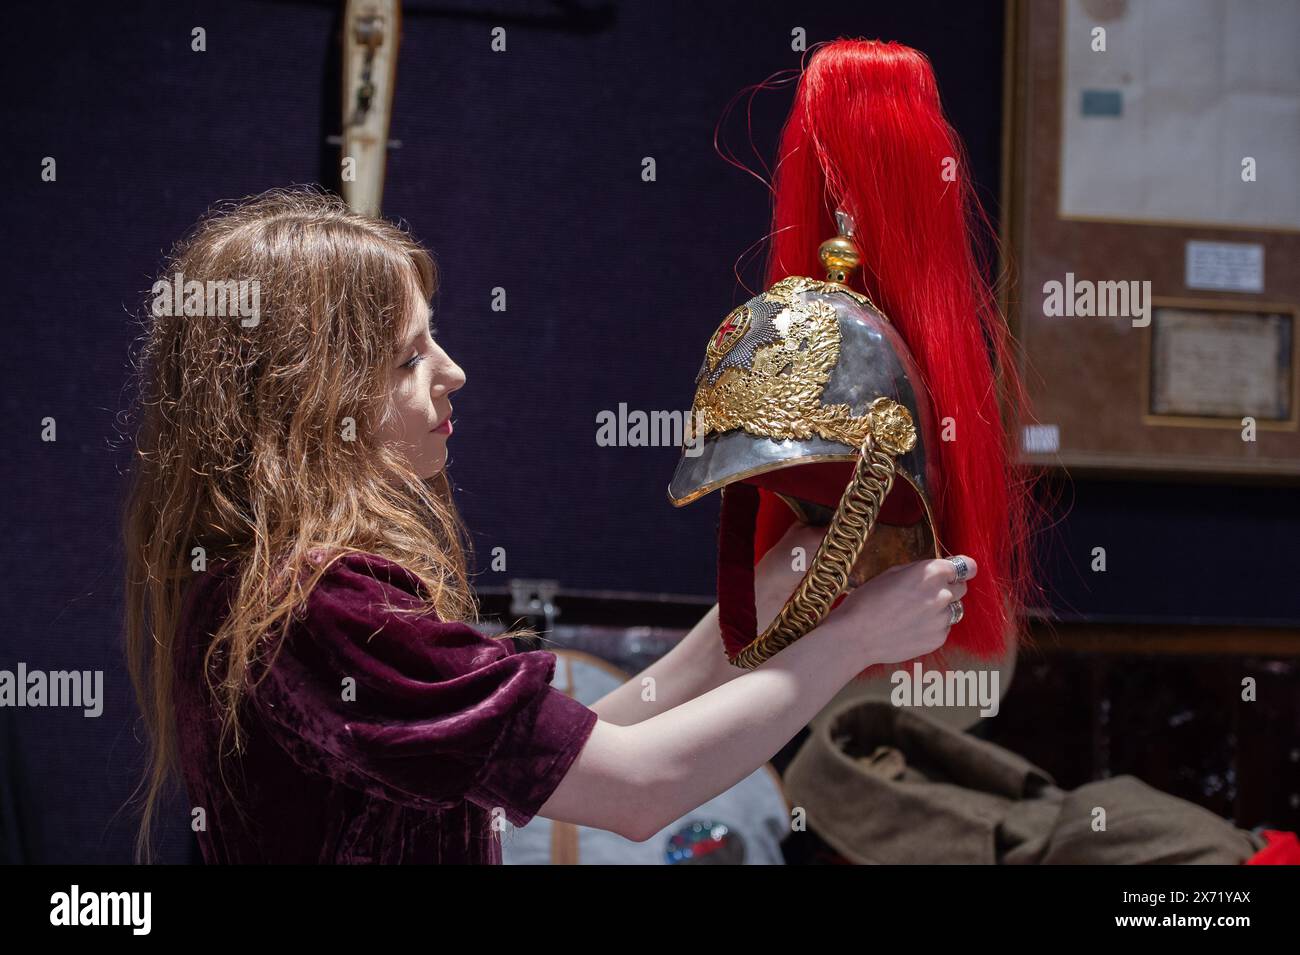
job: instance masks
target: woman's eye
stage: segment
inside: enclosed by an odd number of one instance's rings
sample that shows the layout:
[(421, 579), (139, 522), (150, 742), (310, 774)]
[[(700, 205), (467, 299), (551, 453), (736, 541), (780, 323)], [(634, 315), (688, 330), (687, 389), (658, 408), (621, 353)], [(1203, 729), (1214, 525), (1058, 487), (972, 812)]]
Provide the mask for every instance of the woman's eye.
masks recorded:
[(403, 363), (402, 368), (407, 369), (411, 369), (421, 361), (423, 361), (425, 356), (418, 353), (411, 357), (407, 362)]

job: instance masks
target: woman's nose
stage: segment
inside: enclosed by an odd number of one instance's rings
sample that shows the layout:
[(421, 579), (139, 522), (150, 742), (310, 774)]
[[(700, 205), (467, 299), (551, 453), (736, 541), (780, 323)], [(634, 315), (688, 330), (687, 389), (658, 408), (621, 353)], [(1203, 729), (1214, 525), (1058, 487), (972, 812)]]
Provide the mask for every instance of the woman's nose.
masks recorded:
[(440, 396), (449, 395), (463, 387), (467, 379), (466, 374), (460, 366), (448, 357), (446, 365), (435, 384), (434, 389), (435, 394)]

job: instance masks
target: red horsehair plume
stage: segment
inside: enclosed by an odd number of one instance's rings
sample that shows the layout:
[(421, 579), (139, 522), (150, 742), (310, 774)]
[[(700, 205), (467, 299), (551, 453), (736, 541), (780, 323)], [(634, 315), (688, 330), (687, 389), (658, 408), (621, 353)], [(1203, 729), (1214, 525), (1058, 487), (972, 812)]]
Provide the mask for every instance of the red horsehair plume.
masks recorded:
[[(952, 631), (946, 645), (985, 659), (1001, 656), (1017, 636), (1016, 621), (1030, 585), (1029, 539), (1032, 500), (1029, 480), (1017, 476), (999, 405), (999, 381), (1013, 428), (1020, 421), (1027, 402), (1012, 351), (1013, 343), (977, 258), (976, 237), (992, 239), (992, 231), (972, 187), (962, 143), (945, 118), (931, 64), (921, 52), (895, 43), (842, 39), (818, 48), (800, 78), (792, 111), (782, 133), (774, 182), (774, 212), (765, 286), (792, 275), (821, 276), (818, 245), (837, 231), (832, 212), (838, 207), (852, 215), (862, 265), (848, 283), (871, 296), (901, 334), (917, 362), (941, 426), (950, 418), (956, 434), (936, 446), (941, 485), (936, 496), (937, 532), (945, 553), (973, 555), (980, 569), (964, 600), (965, 617)], [(759, 518), (759, 555), (781, 534), (791, 515), (765, 490)], [(943, 647), (925, 662), (944, 667)]]

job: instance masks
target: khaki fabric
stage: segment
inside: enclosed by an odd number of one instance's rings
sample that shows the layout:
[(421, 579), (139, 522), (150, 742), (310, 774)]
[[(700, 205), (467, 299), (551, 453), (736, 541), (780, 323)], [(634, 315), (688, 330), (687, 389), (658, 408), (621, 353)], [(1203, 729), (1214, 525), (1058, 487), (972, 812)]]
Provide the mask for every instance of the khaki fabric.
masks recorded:
[[(883, 701), (855, 701), (836, 708), (818, 723), (783, 775), (791, 804), (806, 809), (809, 828), (852, 862), (863, 864), (1062, 864), (1241, 863), (1265, 844), (1262, 837), (1237, 828), (1203, 808), (1161, 792), (1130, 776), (1113, 777), (1065, 791), (1044, 771), (1013, 752), (948, 726), (918, 709), (901, 709)], [(1104, 819), (1105, 831), (1094, 830), (1094, 819)]]

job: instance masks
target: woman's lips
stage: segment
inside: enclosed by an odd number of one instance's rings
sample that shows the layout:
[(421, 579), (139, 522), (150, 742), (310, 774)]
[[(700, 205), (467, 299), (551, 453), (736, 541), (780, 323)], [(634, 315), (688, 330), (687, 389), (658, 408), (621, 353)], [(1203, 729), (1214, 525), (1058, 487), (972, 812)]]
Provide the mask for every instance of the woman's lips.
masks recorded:
[(452, 420), (449, 414), (437, 428), (432, 429), (431, 433), (442, 434), (450, 436), (453, 432)]

